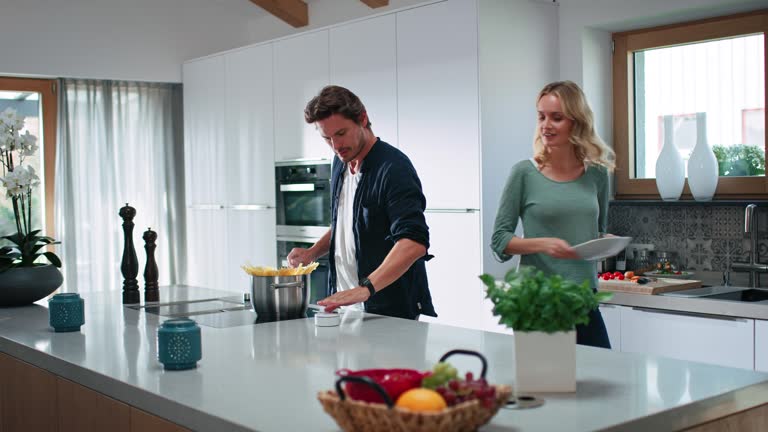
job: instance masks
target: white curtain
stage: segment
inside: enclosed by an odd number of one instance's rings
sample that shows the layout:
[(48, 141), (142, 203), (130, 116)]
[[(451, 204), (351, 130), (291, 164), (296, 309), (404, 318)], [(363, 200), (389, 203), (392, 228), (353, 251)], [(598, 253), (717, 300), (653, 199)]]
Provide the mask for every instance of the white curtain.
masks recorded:
[(62, 290), (69, 292), (122, 290), (121, 260), (124, 248), (122, 219), (117, 212), (127, 203), (136, 209), (132, 236), (139, 264), (137, 280), (142, 291), (144, 286), (143, 274), (146, 263), (143, 234), (149, 227), (158, 234), (155, 256), (159, 270), (159, 285), (175, 284), (184, 270), (184, 195), (181, 85), (171, 84), (64, 79), (60, 81), (59, 102), (59, 118), (54, 205), (56, 238), (62, 242), (58, 249), (63, 263), (62, 270), (65, 280)]

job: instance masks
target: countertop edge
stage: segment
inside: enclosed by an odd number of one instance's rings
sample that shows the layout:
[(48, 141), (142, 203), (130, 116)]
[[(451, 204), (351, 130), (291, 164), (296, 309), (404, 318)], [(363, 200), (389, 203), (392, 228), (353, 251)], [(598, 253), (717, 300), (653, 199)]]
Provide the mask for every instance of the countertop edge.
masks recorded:
[(652, 308), (657, 309), (727, 317), (750, 319), (768, 320), (768, 305), (760, 303), (752, 304), (732, 301), (707, 299), (692, 297), (677, 297), (658, 295), (638, 294), (619, 292), (612, 292), (612, 298), (601, 303), (605, 305), (614, 305)]
[(223, 430), (239, 432), (253, 432), (254, 430), (187, 406), (137, 387), (130, 384), (68, 362), (45, 352), (35, 349), (0, 336), (0, 351), (17, 359), (83, 386), (109, 397), (192, 430)]
[(662, 430), (681, 431), (752, 409), (768, 404), (765, 396), (768, 392), (768, 380), (744, 387), (699, 401), (694, 404), (682, 406), (658, 412), (648, 416), (600, 430), (602, 432), (616, 432)]

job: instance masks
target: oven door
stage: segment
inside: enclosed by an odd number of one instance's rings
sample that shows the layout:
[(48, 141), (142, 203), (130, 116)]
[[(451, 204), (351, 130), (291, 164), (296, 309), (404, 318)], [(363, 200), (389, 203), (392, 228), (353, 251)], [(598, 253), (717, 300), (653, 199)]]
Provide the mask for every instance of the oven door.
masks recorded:
[[(308, 291), (309, 303), (315, 305), (317, 301), (326, 297), (326, 293), (329, 274), (329, 263), (327, 257), (323, 257), (317, 260), (319, 264), (317, 268), (310, 274)], [(310, 248), (314, 243), (304, 239), (286, 238), (278, 238), (277, 245), (277, 258), (279, 266), (288, 266), (287, 256), (293, 248)]]
[[(282, 182), (277, 185), (277, 224), (281, 226), (304, 227), (322, 227), (323, 235), (330, 225), (330, 183), (326, 181), (311, 182), (295, 183)], [(295, 235), (309, 236), (308, 233)]]

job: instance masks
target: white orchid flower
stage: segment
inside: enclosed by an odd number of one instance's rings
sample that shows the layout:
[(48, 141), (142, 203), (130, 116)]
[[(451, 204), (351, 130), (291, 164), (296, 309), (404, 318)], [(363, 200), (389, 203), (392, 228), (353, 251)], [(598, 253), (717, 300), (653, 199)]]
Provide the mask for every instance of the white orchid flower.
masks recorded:
[(38, 149), (37, 138), (29, 133), (27, 130), (26, 133), (20, 136), (19, 141), (19, 147), (21, 156), (30, 156), (36, 153)]

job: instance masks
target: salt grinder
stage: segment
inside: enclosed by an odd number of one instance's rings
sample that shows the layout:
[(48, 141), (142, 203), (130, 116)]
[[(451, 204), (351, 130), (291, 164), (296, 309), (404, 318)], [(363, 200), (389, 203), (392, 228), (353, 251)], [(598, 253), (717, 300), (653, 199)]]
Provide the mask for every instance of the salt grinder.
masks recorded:
[(158, 269), (154, 254), (156, 247), (157, 233), (148, 228), (148, 229), (143, 235), (143, 240), (146, 242), (144, 247), (146, 252), (147, 258), (144, 274), (145, 286), (145, 302), (159, 302), (158, 277), (159, 279)]
[(132, 238), (133, 227), (134, 227), (133, 219), (136, 215), (136, 210), (127, 204), (119, 210), (119, 214), (123, 221), (122, 225), (124, 234), (124, 248), (122, 257), (121, 270), (124, 279), (123, 286), (123, 304), (136, 304), (140, 303), (140, 295), (138, 287), (137, 275), (139, 266), (137, 257)]

